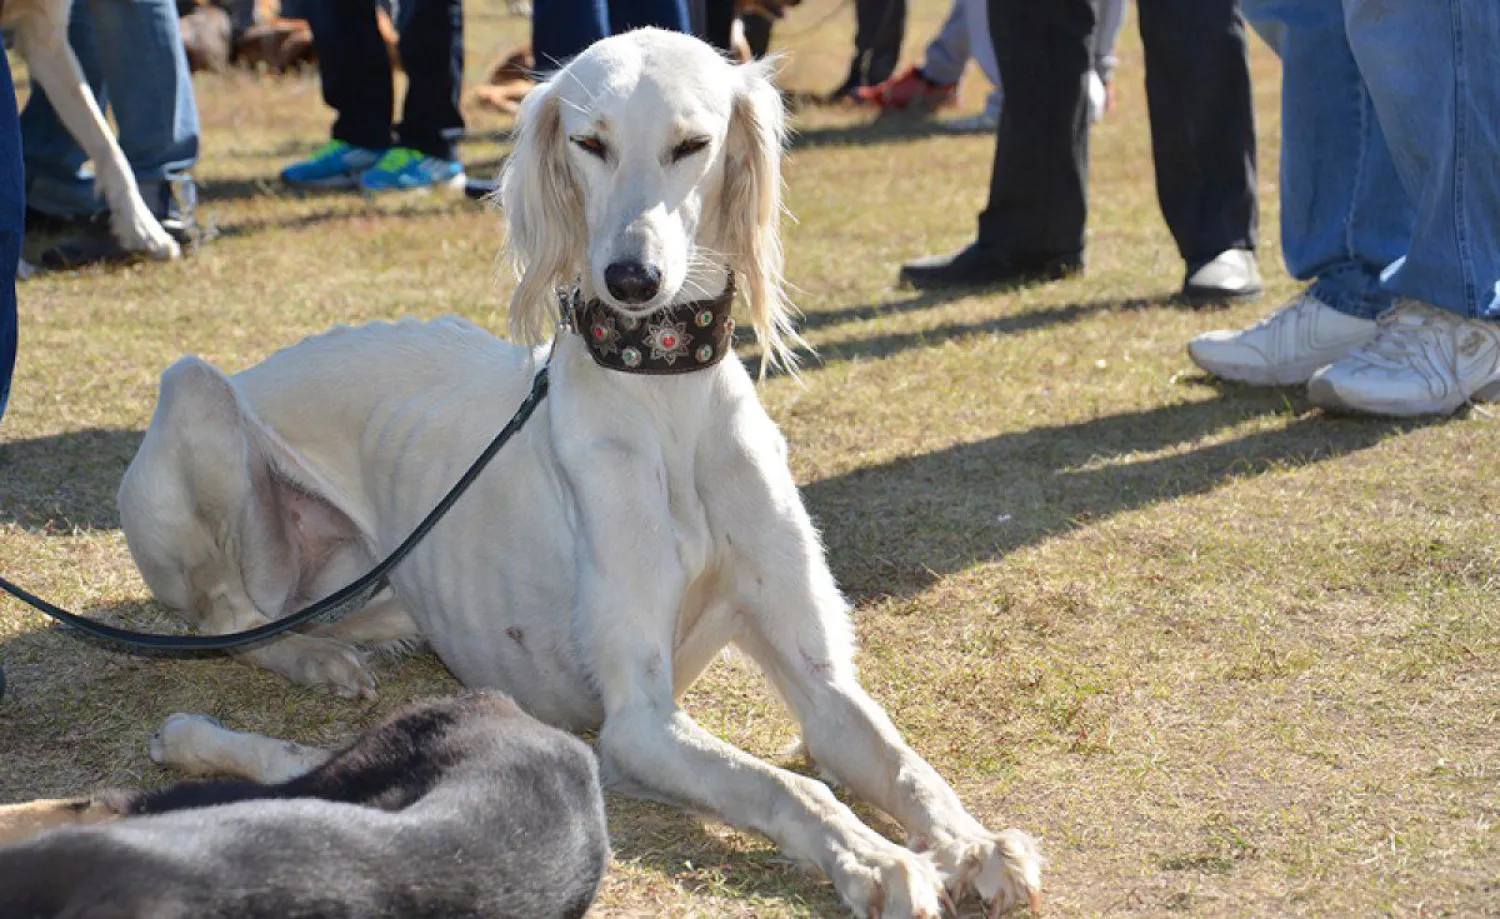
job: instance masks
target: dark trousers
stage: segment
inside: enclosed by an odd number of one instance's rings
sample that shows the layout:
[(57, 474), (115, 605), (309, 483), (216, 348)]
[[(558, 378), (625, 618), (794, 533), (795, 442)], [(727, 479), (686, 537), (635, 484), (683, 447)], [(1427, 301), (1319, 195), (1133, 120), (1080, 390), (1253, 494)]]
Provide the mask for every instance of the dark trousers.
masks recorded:
[[(1190, 265), (1229, 249), (1256, 247), (1255, 147), (1245, 31), (1236, 0), (1139, 0), (1138, 7), (1146, 61), (1148, 99), (1159, 202), (1181, 254)], [(1082, 253), (1087, 212), (1088, 124), (1087, 75), (1091, 67), (1097, 0), (987, 0), (1004, 100), (987, 206), (979, 217), (979, 239), (984, 245), (1023, 259)]]
[(357, 146), (380, 150), (396, 143), (442, 159), (457, 160), (456, 143), (465, 128), (459, 107), (463, 67), (462, 7), (460, 0), (405, 0), (398, 7), (399, 55), (409, 80), (400, 123), (392, 127), (394, 104), (393, 77), (386, 48), (376, 27), (376, 0), (313, 0), (306, 7), (314, 38), (325, 102), (338, 113), (331, 137)]
[(696, 28), (700, 34), (708, 27), (703, 21), (703, 5), (696, 0), (552, 0), (536, 0), (533, 7), (532, 42), (537, 68), (544, 72), (556, 69), (600, 39), (640, 27), (653, 26), (692, 34)]
[(847, 93), (856, 87), (876, 85), (891, 77), (899, 60), (906, 19), (907, 5), (906, 0), (854, 0), (856, 20), (855, 49), (849, 72), (844, 83), (834, 92), (835, 97)]

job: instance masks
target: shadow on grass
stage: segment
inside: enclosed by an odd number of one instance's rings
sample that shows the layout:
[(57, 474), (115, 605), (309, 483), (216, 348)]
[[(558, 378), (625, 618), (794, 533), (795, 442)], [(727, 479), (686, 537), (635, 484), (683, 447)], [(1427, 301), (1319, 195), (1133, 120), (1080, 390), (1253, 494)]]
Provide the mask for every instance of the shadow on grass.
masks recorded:
[[(929, 328), (819, 345), (815, 353), (801, 348), (796, 353), (804, 369), (812, 369), (841, 361), (884, 358), (911, 349), (976, 335), (1014, 335), (1078, 321), (1103, 312), (1147, 309), (1176, 304), (1179, 300), (1174, 294), (1159, 297), (1100, 300), (1060, 305), (972, 322), (949, 323)], [(941, 306), (965, 297), (992, 294), (1001, 288), (984, 290), (923, 292), (894, 303), (859, 306), (808, 314), (800, 325), (803, 332), (827, 328), (847, 323), (916, 312)], [(752, 376), (759, 373), (759, 353), (753, 353), (741, 359)], [(786, 375), (784, 370), (774, 369), (767, 372), (768, 377)]]
[(729, 897), (737, 901), (764, 903), (767, 909), (785, 908), (796, 902), (814, 914), (833, 915), (843, 912), (837, 893), (827, 880), (803, 870), (765, 841), (746, 851), (715, 836), (704, 823), (711, 818), (690, 814), (671, 806), (633, 799), (612, 793), (605, 796), (611, 843), (616, 860), (653, 872), (691, 892), (705, 896)]
[(119, 527), (116, 493), (124, 473), (145, 435), (141, 430), (95, 428), (24, 440), (0, 442), (0, 523), (14, 523), (31, 532), (66, 532), (72, 529), (113, 529)]
[[(823, 531), (833, 567), (843, 587), (855, 596), (908, 595), (919, 592), (941, 577), (1116, 515), (1181, 498), (1204, 494), (1233, 480), (1281, 468), (1311, 465), (1367, 448), (1424, 424), (1420, 421), (1397, 422), (1310, 414), (1301, 395), (1287, 391), (1223, 386), (1218, 398), (1113, 415), (1088, 421), (1018, 431), (914, 457), (906, 457), (809, 484), (802, 492)], [(1193, 448), (1195, 442), (1250, 419), (1276, 415), (1297, 416), (1282, 428), (1249, 434), (1225, 443)], [(1177, 445), (1184, 450), (1137, 461), (1133, 455), (1168, 450)]]
[(888, 144), (918, 141), (933, 137), (986, 136), (993, 137), (993, 133), (974, 135), (959, 135), (944, 131), (939, 120), (893, 115), (855, 124), (839, 125), (793, 130), (790, 143), (792, 150), (842, 146), (868, 146), (874, 144)]

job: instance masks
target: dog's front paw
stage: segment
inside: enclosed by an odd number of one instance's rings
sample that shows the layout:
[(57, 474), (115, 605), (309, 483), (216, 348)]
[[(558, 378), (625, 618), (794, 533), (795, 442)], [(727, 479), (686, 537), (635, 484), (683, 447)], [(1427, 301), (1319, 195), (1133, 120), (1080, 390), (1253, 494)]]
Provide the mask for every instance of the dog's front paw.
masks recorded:
[(148, 212), (133, 219), (128, 215), (123, 215), (112, 221), (111, 229), (124, 247), (133, 252), (139, 252), (155, 260), (171, 260), (181, 256), (181, 247)]
[(841, 895), (857, 916), (872, 919), (939, 919), (944, 913), (944, 896), (942, 879), (932, 861), (925, 856), (895, 847), (889, 851), (876, 854), (864, 854), (857, 863), (834, 873), (833, 880)]
[(166, 719), (161, 728), (151, 736), (149, 744), (150, 757), (154, 762), (192, 774), (212, 774), (218, 770), (209, 753), (213, 746), (213, 741), (226, 730), (219, 720), (210, 716), (184, 713), (174, 713)]
[(296, 684), (313, 687), (325, 687), (339, 697), (347, 699), (376, 699), (376, 682), (366, 668), (359, 652), (352, 647), (336, 640), (310, 636), (290, 636), (282, 641), (289, 643), (295, 642), (294, 656), (288, 669), (282, 672)]
[(959, 903), (972, 891), (986, 904), (988, 916), (996, 917), (1022, 904), (1028, 905), (1034, 914), (1041, 911), (1041, 871), (1044, 864), (1038, 843), (1029, 834), (1017, 829), (1008, 829), (1000, 833), (959, 836), (933, 848), (930, 853), (954, 901)]

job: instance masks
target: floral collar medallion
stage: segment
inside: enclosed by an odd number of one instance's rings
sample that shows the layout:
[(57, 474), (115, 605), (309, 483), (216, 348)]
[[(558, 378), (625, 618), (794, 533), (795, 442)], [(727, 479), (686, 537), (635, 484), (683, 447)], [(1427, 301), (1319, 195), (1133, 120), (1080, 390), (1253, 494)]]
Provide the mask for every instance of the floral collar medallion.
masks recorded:
[(624, 315), (596, 299), (584, 303), (576, 288), (570, 295), (564, 295), (564, 308), (572, 329), (583, 337), (595, 362), (608, 369), (640, 374), (680, 374), (705, 369), (716, 364), (731, 350), (735, 325), (730, 315), (735, 292), (734, 276), (731, 272), (724, 291), (713, 299), (678, 304), (639, 318)]

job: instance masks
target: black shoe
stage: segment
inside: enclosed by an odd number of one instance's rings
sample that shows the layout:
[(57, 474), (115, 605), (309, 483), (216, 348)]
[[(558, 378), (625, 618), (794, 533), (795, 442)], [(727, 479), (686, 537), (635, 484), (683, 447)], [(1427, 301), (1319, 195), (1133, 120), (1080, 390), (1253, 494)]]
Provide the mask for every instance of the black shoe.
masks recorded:
[[(126, 249), (113, 234), (110, 227), (110, 211), (103, 210), (87, 219), (75, 235), (41, 251), (34, 260), (37, 267), (47, 271), (69, 270), (92, 265), (125, 264), (145, 259), (144, 253)], [(196, 221), (196, 190), (188, 180), (187, 191), (178, 195), (165, 190), (161, 204), (161, 213), (154, 215), (165, 232), (185, 250), (202, 245), (205, 240)]]
[(1080, 273), (1083, 269), (1082, 253), (1051, 255), (1007, 252), (975, 242), (955, 253), (924, 258), (903, 264), (898, 278), (902, 284), (919, 289), (954, 287), (1022, 286), (1060, 279)]
[(90, 265), (107, 264), (125, 264), (144, 258), (144, 253), (128, 250), (121, 245), (110, 229), (108, 223), (95, 224), (72, 236), (39, 252), (34, 261), (35, 266), (46, 271), (70, 270)]
[(467, 178), (464, 188), (465, 194), (470, 200), (483, 201), (489, 198), (498, 191), (499, 183), (497, 179)]
[(107, 223), (108, 219), (108, 210), (103, 210), (88, 214), (60, 215), (38, 210), (29, 206), (25, 208), (24, 227), (26, 234), (50, 235), (79, 232), (101, 221)]

